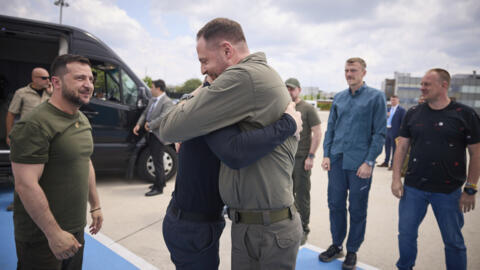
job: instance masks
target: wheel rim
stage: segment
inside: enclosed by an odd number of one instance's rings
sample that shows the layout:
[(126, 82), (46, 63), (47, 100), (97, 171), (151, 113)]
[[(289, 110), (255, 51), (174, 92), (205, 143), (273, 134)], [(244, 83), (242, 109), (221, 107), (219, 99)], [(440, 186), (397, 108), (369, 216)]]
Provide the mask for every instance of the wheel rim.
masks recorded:
[[(172, 171), (173, 167), (173, 162), (172, 158), (169, 153), (165, 152), (164, 153), (163, 159), (164, 171), (165, 175), (167, 175)], [(147, 172), (153, 177), (155, 177), (155, 169), (153, 161), (153, 157), (150, 155), (147, 160), (146, 165)]]

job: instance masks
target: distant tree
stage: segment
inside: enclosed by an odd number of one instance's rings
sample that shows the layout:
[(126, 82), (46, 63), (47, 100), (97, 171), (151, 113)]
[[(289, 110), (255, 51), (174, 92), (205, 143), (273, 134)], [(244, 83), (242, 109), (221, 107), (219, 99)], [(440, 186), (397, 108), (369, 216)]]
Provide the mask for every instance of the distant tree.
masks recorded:
[(182, 86), (178, 87), (176, 87), (176, 91), (178, 92), (185, 93), (190, 93), (197, 88), (202, 84), (202, 82), (201, 80), (197, 78), (193, 78), (186, 81)]
[(146, 83), (148, 87), (151, 87), (152, 85), (152, 78), (148, 76), (145, 76), (142, 80)]

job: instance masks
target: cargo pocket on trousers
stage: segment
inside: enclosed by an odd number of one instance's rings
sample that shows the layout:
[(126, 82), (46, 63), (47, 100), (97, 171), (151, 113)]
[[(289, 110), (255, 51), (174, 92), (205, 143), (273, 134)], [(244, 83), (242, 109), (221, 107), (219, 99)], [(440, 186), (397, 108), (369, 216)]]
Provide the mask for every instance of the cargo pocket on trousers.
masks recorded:
[(277, 245), (282, 249), (290, 247), (298, 242), (299, 242), (298, 235), (298, 233), (296, 232), (289, 231), (287, 232), (279, 232), (275, 233), (275, 237)]

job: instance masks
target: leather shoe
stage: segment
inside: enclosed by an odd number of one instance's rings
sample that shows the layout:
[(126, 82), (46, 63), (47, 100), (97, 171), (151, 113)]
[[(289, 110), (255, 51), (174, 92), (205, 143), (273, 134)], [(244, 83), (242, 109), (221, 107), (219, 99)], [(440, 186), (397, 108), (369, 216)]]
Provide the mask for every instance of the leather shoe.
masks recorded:
[(376, 167), (388, 167), (388, 164), (384, 162), (384, 163), (381, 164)]
[(14, 206), (13, 202), (7, 206), (6, 211), (13, 211)]
[(158, 195), (163, 194), (163, 189), (158, 189), (154, 188), (156, 189), (151, 189), (149, 192), (145, 193), (145, 196), (149, 197), (150, 196), (154, 196)]

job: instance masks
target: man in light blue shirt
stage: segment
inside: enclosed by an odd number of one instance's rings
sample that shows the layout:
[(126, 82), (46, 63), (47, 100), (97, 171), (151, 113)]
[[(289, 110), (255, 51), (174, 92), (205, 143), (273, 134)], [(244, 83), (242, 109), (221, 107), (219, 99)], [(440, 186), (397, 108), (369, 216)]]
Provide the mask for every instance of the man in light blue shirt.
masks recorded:
[(384, 94), (378, 90), (367, 86), (363, 80), (366, 73), (366, 62), (360, 58), (351, 58), (346, 61), (345, 70), (345, 75), (349, 88), (338, 93), (334, 98), (330, 112), (327, 129), (324, 141), (324, 158), (321, 166), (328, 171), (329, 182), (328, 187), (328, 204), (330, 212), (330, 227), (333, 243), (327, 250), (319, 255), (319, 261), (328, 262), (343, 255), (343, 244), (347, 231), (347, 215), (346, 202), (348, 193), (350, 220), (350, 229), (346, 245), (347, 254), (341, 269), (354, 269), (356, 264), (356, 253), (364, 239), (366, 224), (368, 197), (371, 183), (374, 161), (381, 152), (385, 141), (386, 129), (386, 103)]

